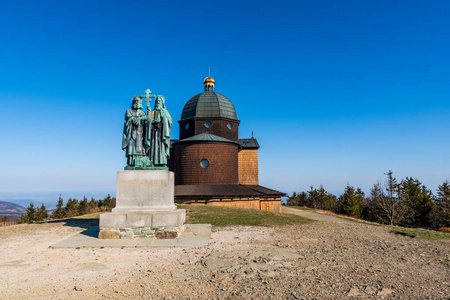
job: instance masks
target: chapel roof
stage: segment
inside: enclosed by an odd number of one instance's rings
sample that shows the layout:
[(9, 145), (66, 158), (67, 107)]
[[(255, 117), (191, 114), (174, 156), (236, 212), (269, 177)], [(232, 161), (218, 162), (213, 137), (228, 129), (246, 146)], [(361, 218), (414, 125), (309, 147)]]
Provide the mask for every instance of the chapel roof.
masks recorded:
[(243, 139), (238, 139), (238, 141), (237, 141), (242, 149), (258, 149), (260, 148), (259, 144), (256, 139), (252, 137), (253, 138)]
[(191, 137), (176, 141), (173, 143), (192, 142), (215, 142), (228, 143), (237, 144), (237, 143), (231, 140), (206, 132)]
[(223, 184), (225, 185), (175, 185), (175, 197), (178, 198), (187, 198), (185, 197), (200, 198), (204, 197), (207, 198), (215, 197), (219, 198), (226, 197), (226, 198), (233, 197), (279, 197), (286, 196), (286, 194), (282, 192), (271, 189), (258, 185)]
[(208, 77), (204, 79), (205, 91), (192, 97), (185, 105), (182, 112), (181, 120), (194, 117), (219, 118), (225, 118), (230, 119), (237, 120), (237, 115), (234, 106), (230, 100), (222, 94), (214, 92), (214, 85), (215, 81), (212, 77)]

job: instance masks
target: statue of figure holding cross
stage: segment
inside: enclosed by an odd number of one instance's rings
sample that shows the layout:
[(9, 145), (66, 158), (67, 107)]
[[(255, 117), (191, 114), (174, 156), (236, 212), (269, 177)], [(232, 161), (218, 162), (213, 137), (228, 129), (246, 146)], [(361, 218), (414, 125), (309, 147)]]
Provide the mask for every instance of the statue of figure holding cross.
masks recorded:
[(165, 98), (161, 95), (157, 95), (155, 102), (155, 108), (152, 112), (153, 117), (151, 123), (152, 123), (151, 130), (151, 144), (149, 154), (150, 159), (154, 166), (163, 167), (167, 167), (167, 158), (170, 157), (170, 140), (171, 126), (173, 122), (172, 118), (166, 108), (165, 103)]
[(144, 168), (150, 165), (149, 159), (145, 159), (148, 145), (150, 144), (149, 139), (150, 135), (148, 123), (149, 119), (147, 114), (142, 110), (142, 100), (140, 96), (134, 96), (132, 99), (132, 108), (127, 110), (125, 115), (125, 119), (122, 142), (122, 149), (125, 150), (127, 159), (127, 166), (133, 169), (138, 168)]
[[(132, 108), (126, 111), (123, 135), (122, 144), (122, 149), (126, 152), (127, 162), (126, 170), (167, 169), (167, 160), (170, 150), (170, 135), (172, 120), (169, 113), (165, 108), (165, 100), (163, 96), (158, 96), (152, 95), (150, 90), (146, 89), (145, 95), (132, 97)], [(155, 110), (151, 110), (150, 102), (152, 98), (156, 98)], [(144, 98), (146, 102), (147, 113), (143, 112), (142, 99)]]

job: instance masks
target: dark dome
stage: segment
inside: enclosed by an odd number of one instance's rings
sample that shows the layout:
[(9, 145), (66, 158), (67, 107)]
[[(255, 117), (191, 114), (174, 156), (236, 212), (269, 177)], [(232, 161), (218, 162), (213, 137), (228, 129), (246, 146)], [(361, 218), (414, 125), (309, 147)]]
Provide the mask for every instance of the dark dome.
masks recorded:
[(193, 117), (205, 117), (222, 118), (226, 118), (230, 119), (237, 120), (237, 115), (234, 107), (230, 100), (222, 94), (214, 92), (209, 90), (194, 96), (186, 103), (183, 109), (181, 117), (182, 120)]

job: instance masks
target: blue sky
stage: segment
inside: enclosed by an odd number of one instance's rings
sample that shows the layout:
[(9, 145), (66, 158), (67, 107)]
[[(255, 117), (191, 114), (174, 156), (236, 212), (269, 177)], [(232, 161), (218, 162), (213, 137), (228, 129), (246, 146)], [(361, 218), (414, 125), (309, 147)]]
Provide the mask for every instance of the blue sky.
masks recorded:
[[(225, 95), (234, 103), (240, 121), (240, 138), (250, 137), (252, 130), (260, 145), (260, 184), (290, 193), (322, 184), (331, 192), (340, 194), (347, 183), (360, 187), (366, 192), (391, 169), (398, 178), (416, 177), (434, 191), (439, 184), (450, 178), (449, 140), (450, 120), (450, 2), (444, 1), (129, 1), (18, 1), (0, 3), (0, 136), (2, 143), (0, 150), (0, 201), (26, 193), (32, 200), (37, 194), (56, 195), (49, 201), (56, 202), (59, 192), (66, 196), (115, 194), (116, 172), (123, 169), (126, 160), (121, 149), (121, 137), (124, 113), (129, 108), (132, 95), (143, 93), (147, 88), (166, 97), (167, 106), (175, 120), (179, 120), (183, 106), (190, 97), (203, 91), (202, 81), (208, 74), (208, 66), (216, 82), (216, 91)], [(175, 123), (171, 138), (178, 138), (178, 127)]]

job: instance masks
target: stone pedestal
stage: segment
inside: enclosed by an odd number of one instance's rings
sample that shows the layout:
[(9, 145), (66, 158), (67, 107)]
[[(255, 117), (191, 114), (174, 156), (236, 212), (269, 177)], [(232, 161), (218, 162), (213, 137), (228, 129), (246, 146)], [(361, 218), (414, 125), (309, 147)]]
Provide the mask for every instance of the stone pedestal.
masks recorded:
[[(174, 173), (166, 170), (128, 170), (117, 172), (117, 183), (116, 206), (111, 213), (105, 213), (100, 215), (100, 229), (99, 238), (123, 238), (165, 236), (177, 237), (180, 233), (185, 219), (185, 210), (176, 209), (174, 202)], [(169, 234), (161, 234), (162, 231), (169, 232)]]

